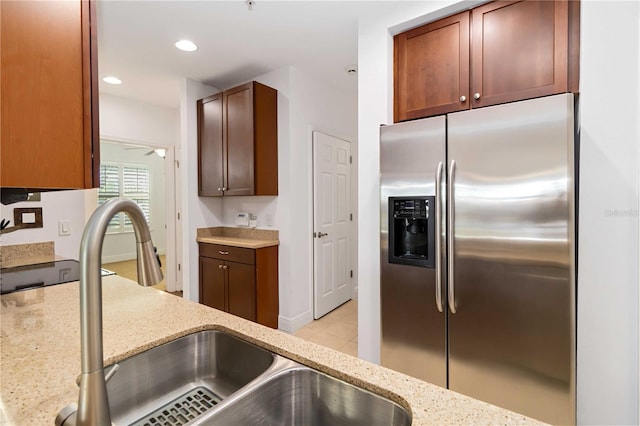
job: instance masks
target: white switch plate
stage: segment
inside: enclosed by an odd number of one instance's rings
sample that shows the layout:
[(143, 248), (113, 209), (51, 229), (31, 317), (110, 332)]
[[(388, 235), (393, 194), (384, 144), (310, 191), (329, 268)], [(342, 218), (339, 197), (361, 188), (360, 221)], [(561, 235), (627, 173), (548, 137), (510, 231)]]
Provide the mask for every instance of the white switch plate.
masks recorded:
[(71, 230), (70, 221), (66, 220), (62, 220), (60, 221), (59, 222), (59, 235), (62, 236), (66, 236), (71, 235)]

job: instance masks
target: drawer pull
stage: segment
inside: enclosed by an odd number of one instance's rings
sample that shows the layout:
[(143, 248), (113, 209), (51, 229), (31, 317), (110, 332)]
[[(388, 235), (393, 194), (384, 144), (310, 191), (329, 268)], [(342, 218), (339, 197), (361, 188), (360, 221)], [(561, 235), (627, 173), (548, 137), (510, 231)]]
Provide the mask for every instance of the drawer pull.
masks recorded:
[(220, 250), (219, 253), (221, 255), (228, 255), (229, 253), (228, 251), (224, 251)]

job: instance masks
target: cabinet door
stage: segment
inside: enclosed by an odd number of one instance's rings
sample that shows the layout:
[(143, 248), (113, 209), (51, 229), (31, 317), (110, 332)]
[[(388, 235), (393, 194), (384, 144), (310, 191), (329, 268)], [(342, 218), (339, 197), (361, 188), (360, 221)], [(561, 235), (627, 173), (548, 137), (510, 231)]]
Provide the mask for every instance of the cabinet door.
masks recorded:
[(248, 83), (224, 92), (224, 143), (226, 160), (225, 165), (226, 186), (225, 195), (254, 195), (254, 131), (253, 108), (253, 83)]
[(423, 26), (396, 36), (394, 40), (394, 87), (395, 93), (394, 118), (395, 122), (441, 114), (469, 108), (469, 12), (464, 12)]
[(256, 297), (255, 274), (255, 266), (232, 262), (225, 262), (228, 282), (228, 312), (252, 321), (256, 321)]
[(201, 257), (199, 258), (200, 268), (200, 303), (223, 311), (227, 310), (226, 302), (225, 275), (224, 262), (216, 259)]
[(2, 74), (1, 91), (1, 181), (3, 187), (54, 189), (81, 189), (99, 186), (99, 166), (97, 67), (95, 2), (79, 1), (0, 1), (0, 15), (2, 32), (0, 53)]
[(197, 101), (198, 115), (198, 196), (222, 196), (224, 184), (223, 175), (224, 171), (223, 150), (223, 94), (219, 93)]
[(568, 87), (568, 3), (563, 1), (496, 1), (472, 10), (472, 40), (471, 63), (472, 77), (471, 108), (566, 92)]

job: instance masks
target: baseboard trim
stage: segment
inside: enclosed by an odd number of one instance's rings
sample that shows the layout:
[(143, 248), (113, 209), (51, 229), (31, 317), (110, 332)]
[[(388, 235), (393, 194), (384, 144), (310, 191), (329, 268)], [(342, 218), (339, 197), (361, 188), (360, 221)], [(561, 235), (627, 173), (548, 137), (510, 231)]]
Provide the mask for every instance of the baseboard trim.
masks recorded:
[(306, 311), (292, 318), (288, 318), (281, 316), (278, 317), (278, 329), (289, 333), (293, 333), (299, 329), (313, 321), (313, 313), (310, 311)]

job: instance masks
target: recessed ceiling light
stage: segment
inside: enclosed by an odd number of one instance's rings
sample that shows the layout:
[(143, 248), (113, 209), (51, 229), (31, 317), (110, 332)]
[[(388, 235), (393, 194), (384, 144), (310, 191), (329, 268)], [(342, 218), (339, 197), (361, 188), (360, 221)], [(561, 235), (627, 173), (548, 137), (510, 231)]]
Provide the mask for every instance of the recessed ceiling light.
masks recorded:
[(194, 51), (198, 49), (197, 45), (191, 41), (187, 40), (181, 40), (177, 42), (176, 41), (175, 45), (178, 49), (189, 52)]
[(103, 81), (110, 84), (117, 85), (122, 84), (122, 81), (118, 78), (114, 76), (108, 76), (104, 78), (103, 77)]

